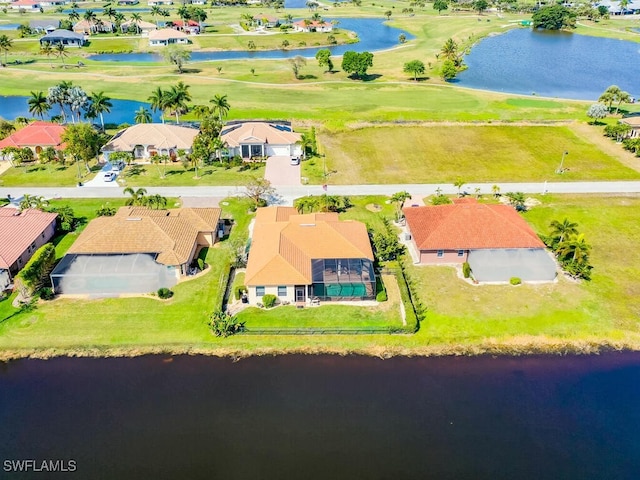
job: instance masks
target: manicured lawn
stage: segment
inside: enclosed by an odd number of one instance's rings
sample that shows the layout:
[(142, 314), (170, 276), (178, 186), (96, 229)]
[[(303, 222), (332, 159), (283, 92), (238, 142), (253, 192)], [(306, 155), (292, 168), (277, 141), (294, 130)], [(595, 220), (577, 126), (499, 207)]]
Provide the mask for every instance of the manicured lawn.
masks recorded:
[[(330, 177), (330, 182), (341, 184), (366, 183), (453, 183), (459, 176), (468, 181), (534, 181), (557, 180), (555, 172), (564, 151), (568, 151), (564, 166), (568, 169), (562, 177), (562, 181), (583, 180), (616, 180), (640, 178), (640, 173), (620, 164), (617, 159), (604, 153), (592, 143), (574, 134), (569, 126), (432, 126), (370, 127), (335, 133), (326, 132), (319, 135), (319, 140), (326, 155), (327, 169), (338, 171)], [(320, 182), (321, 179), (311, 177), (312, 171), (305, 170), (311, 181)]]
[[(54, 186), (67, 187), (76, 185), (78, 181), (78, 167), (74, 164), (67, 164), (61, 167), (59, 164), (45, 165), (37, 163), (18, 167), (11, 167), (0, 176), (0, 186), (4, 187), (23, 186), (35, 187)], [(94, 177), (100, 169), (95, 162), (91, 162), (90, 167), (92, 173), (88, 173), (84, 165), (80, 165), (81, 181), (86, 181)]]
[(165, 170), (160, 166), (148, 164), (127, 167), (124, 171), (122, 177), (125, 181), (122, 186), (174, 186), (179, 185), (184, 186), (219, 185), (243, 185), (253, 176), (263, 177), (265, 165), (256, 163), (246, 170), (239, 170), (244, 167), (234, 167), (228, 168), (213, 166), (198, 167), (198, 179), (192, 166), (186, 169), (180, 164), (168, 165)]

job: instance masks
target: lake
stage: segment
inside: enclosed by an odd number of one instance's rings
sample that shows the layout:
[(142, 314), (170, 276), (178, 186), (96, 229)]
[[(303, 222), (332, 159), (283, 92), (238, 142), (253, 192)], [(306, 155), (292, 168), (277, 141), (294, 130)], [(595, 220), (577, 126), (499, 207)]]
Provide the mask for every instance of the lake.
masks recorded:
[(21, 24), (0, 24), (0, 30), (16, 30), (20, 25)]
[[(315, 57), (316, 52), (322, 48), (329, 48), (333, 55), (341, 55), (347, 51), (367, 51), (374, 52), (391, 48), (399, 45), (398, 36), (404, 33), (408, 40), (416, 37), (404, 31), (390, 26), (384, 23), (384, 19), (374, 18), (340, 18), (338, 28), (356, 32), (360, 41), (353, 44), (328, 47), (315, 47), (284, 50), (252, 51), (245, 50), (241, 51), (195, 51), (191, 53), (191, 61), (195, 62), (202, 61), (239, 59), (283, 59), (300, 55), (310, 58)], [(122, 53), (118, 54), (99, 54), (88, 56), (89, 59), (97, 61), (149, 62), (162, 62), (163, 60), (160, 54), (150, 53)], [(305, 35), (291, 34), (292, 39), (303, 39)], [(247, 36), (247, 42), (254, 37)]]
[[(377, 479), (570, 480), (636, 479), (640, 465), (640, 353), (625, 353), (577, 357), (394, 358), (389, 360), (350, 356), (286, 356), (243, 359), (235, 363), (228, 359), (193, 356), (151, 356), (129, 359), (86, 359), (20, 360), (0, 365), (0, 449), (2, 460), (23, 459), (76, 461), (76, 478), (107, 479), (319, 479)], [(15, 478), (49, 478), (36, 473)]]
[(465, 58), (468, 69), (460, 74), (458, 84), (463, 86), (509, 93), (528, 94), (595, 101), (609, 85), (615, 84), (638, 99), (640, 92), (640, 43), (581, 35), (565, 32), (549, 32), (518, 28), (501, 35), (489, 37), (477, 44)]
[[(110, 113), (103, 114), (105, 123), (112, 123), (117, 124), (128, 123), (133, 124), (136, 110), (143, 106), (150, 111), (150, 107), (148, 103), (130, 100), (123, 100), (111, 99), (113, 106)], [(0, 118), (11, 121), (20, 116), (30, 118), (34, 116), (28, 111), (28, 99), (31, 97), (23, 96), (0, 96)], [(60, 110), (59, 106), (54, 106), (44, 120), (50, 119), (51, 115), (56, 115), (60, 114)], [(151, 112), (154, 122), (160, 122), (160, 112)], [(46, 87), (43, 87), (46, 95)], [(95, 120), (99, 123), (99, 119)]]

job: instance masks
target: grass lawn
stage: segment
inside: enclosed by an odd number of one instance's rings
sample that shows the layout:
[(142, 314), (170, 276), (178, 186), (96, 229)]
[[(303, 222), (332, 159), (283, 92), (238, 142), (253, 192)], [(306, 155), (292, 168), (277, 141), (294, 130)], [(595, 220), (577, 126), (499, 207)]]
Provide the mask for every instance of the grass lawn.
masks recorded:
[(264, 177), (264, 164), (255, 163), (250, 169), (240, 171), (240, 167), (232, 167), (228, 169), (216, 166), (207, 166), (198, 168), (198, 175), (196, 179), (195, 170), (192, 166), (186, 169), (180, 164), (168, 165), (165, 172), (164, 167), (149, 164), (128, 166), (124, 171), (122, 177), (126, 181), (121, 185), (134, 187), (143, 186), (178, 186), (229, 185), (244, 185), (252, 176)]
[[(469, 182), (514, 181), (536, 181), (553, 180), (564, 151), (569, 151), (564, 163), (568, 170), (562, 177), (562, 181), (583, 180), (619, 180), (640, 178), (640, 173), (619, 163), (618, 159), (601, 151), (596, 145), (575, 134), (569, 126), (429, 126), (396, 126), (363, 128), (336, 133), (324, 132), (318, 135), (322, 150), (326, 155), (327, 171), (338, 171), (330, 177), (331, 183), (343, 184), (364, 183), (428, 183), (453, 182), (458, 176)], [(320, 171), (305, 167), (305, 174), (311, 182), (320, 183), (321, 179), (316, 176)], [(594, 135), (602, 134), (594, 129)]]
[[(74, 164), (67, 164), (62, 166), (58, 164), (44, 165), (34, 162), (33, 164), (16, 167), (11, 167), (0, 176), (0, 186), (5, 187), (23, 186), (28, 187), (34, 187), (55, 186), (66, 187), (75, 186), (78, 181), (78, 167)], [(81, 165), (80, 172), (82, 176), (80, 180), (85, 181), (89, 180), (95, 176), (101, 167), (94, 162), (90, 162), (90, 168), (91, 172), (89, 174), (84, 165)]]

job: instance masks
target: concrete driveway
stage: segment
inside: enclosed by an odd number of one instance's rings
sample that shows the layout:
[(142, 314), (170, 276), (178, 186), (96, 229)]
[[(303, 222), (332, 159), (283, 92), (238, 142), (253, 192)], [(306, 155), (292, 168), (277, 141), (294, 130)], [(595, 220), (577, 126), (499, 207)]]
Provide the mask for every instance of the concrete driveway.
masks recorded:
[(264, 175), (265, 179), (269, 180), (273, 186), (301, 186), (300, 175), (300, 165), (290, 165), (291, 157), (287, 156), (274, 156), (268, 158)]
[[(94, 178), (88, 181), (84, 182), (84, 186), (89, 187), (120, 187), (117, 181), (117, 178), (111, 181), (105, 181), (104, 174), (112, 170), (112, 165), (108, 161), (97, 174)], [(119, 175), (120, 171), (115, 174)]]

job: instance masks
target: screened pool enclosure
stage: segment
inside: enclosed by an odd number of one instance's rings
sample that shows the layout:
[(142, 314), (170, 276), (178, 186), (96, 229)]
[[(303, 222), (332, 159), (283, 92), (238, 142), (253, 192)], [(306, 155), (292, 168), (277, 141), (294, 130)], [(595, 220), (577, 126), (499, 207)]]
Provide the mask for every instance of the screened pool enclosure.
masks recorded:
[(373, 264), (369, 259), (322, 259), (312, 260), (312, 279), (313, 283), (310, 290), (310, 296), (323, 300), (362, 300), (375, 298), (375, 289), (376, 285)]
[(171, 288), (177, 283), (176, 267), (159, 264), (155, 260), (157, 254), (149, 253), (138, 253), (136, 254), (69, 254), (65, 256), (51, 273), (51, 280), (55, 293), (63, 294), (113, 295), (131, 293), (148, 293), (157, 291), (161, 287)]

